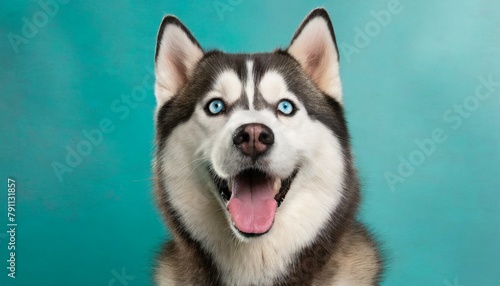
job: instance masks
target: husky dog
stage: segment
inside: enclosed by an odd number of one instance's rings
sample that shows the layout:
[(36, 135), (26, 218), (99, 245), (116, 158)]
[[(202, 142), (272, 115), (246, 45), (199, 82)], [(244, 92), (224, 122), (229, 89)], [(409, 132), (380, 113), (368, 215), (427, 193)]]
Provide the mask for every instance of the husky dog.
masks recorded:
[(322, 8), (311, 12), (299, 27), (287, 49), (257, 54), (230, 54), (219, 51), (204, 51), (186, 27), (175, 16), (166, 16), (160, 26), (155, 56), (156, 136), (156, 157), (153, 163), (156, 201), (173, 239), (165, 244), (157, 260), (155, 279), (157, 285), (266, 285), (378, 285), (382, 268), (380, 255), (368, 232), (356, 219), (359, 196), (359, 185), (350, 149), (349, 136), (344, 116), (338, 54), (333, 28), (327, 12)]

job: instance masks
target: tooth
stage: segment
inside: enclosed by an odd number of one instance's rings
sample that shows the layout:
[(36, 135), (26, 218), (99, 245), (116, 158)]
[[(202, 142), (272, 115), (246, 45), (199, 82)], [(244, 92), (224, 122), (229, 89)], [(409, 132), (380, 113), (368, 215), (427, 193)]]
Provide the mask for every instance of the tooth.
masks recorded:
[(231, 179), (227, 179), (229, 180), (227, 181), (229, 193), (232, 193), (232, 184)]
[(276, 177), (274, 181), (273, 186), (274, 195), (277, 195), (278, 194), (281, 187), (281, 179), (277, 177)]

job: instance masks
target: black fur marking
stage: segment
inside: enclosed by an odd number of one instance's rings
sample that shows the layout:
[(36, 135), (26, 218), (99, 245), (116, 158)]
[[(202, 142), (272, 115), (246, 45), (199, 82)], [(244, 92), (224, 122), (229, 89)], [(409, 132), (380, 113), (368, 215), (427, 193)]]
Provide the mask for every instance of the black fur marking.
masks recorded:
[(268, 71), (268, 67), (267, 67), (266, 63), (262, 62), (262, 57), (254, 56), (253, 61), (254, 61), (253, 68), (253, 79), (255, 84), (254, 97), (253, 105), (256, 110), (270, 109), (271, 111), (274, 107), (274, 106), (265, 100), (262, 95), (260, 91), (257, 87), (261, 80), (263, 75)]
[(188, 102), (184, 102), (174, 97), (175, 98), (164, 104), (161, 108), (158, 113), (157, 120), (157, 141), (158, 149), (162, 150), (166, 142), (165, 142), (175, 127), (184, 122), (188, 121), (188, 120), (194, 111), (194, 106)]
[(262, 110), (267, 109), (273, 111), (277, 110), (276, 109), (276, 106), (266, 101), (260, 91), (256, 89), (254, 97), (254, 101), (253, 103), (255, 110)]

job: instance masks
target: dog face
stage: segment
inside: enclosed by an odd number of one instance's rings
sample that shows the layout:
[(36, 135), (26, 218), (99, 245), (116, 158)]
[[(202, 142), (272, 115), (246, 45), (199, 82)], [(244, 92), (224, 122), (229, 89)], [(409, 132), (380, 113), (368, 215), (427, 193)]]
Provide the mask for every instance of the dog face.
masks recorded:
[[(262, 236), (273, 230), (274, 225), (304, 214), (307, 219), (326, 220), (327, 214), (325, 203), (329, 207), (339, 200), (339, 196), (329, 194), (325, 191), (342, 184), (344, 166), (343, 157), (347, 151), (348, 137), (341, 104), (342, 94), (338, 65), (338, 56), (332, 27), (326, 11), (318, 8), (307, 17), (297, 31), (288, 49), (262, 54), (229, 54), (218, 51), (204, 52), (186, 27), (176, 17), (168, 16), (163, 20), (158, 37), (155, 68), (156, 74), (155, 93), (158, 105), (156, 115), (158, 155), (156, 160), (159, 178), (165, 186), (172, 204), (183, 218), (191, 233), (200, 238), (207, 229), (206, 220), (218, 220), (219, 226), (229, 225), (236, 237), (245, 240), (250, 237)], [(295, 201), (294, 206), (285, 207), (288, 201)], [(225, 219), (220, 221), (221, 209)]]

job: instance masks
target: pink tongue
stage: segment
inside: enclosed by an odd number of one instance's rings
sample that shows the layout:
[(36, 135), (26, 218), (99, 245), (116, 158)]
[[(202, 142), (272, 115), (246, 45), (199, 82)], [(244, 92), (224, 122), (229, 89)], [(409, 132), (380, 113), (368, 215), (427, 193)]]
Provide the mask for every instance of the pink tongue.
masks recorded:
[(267, 232), (271, 227), (273, 223), (277, 207), (277, 203), (274, 198), (272, 186), (272, 180), (265, 175), (256, 171), (246, 171), (234, 178), (232, 185), (232, 195), (228, 204), (228, 209), (232, 217), (234, 224), (241, 232), (255, 234), (261, 234)]

